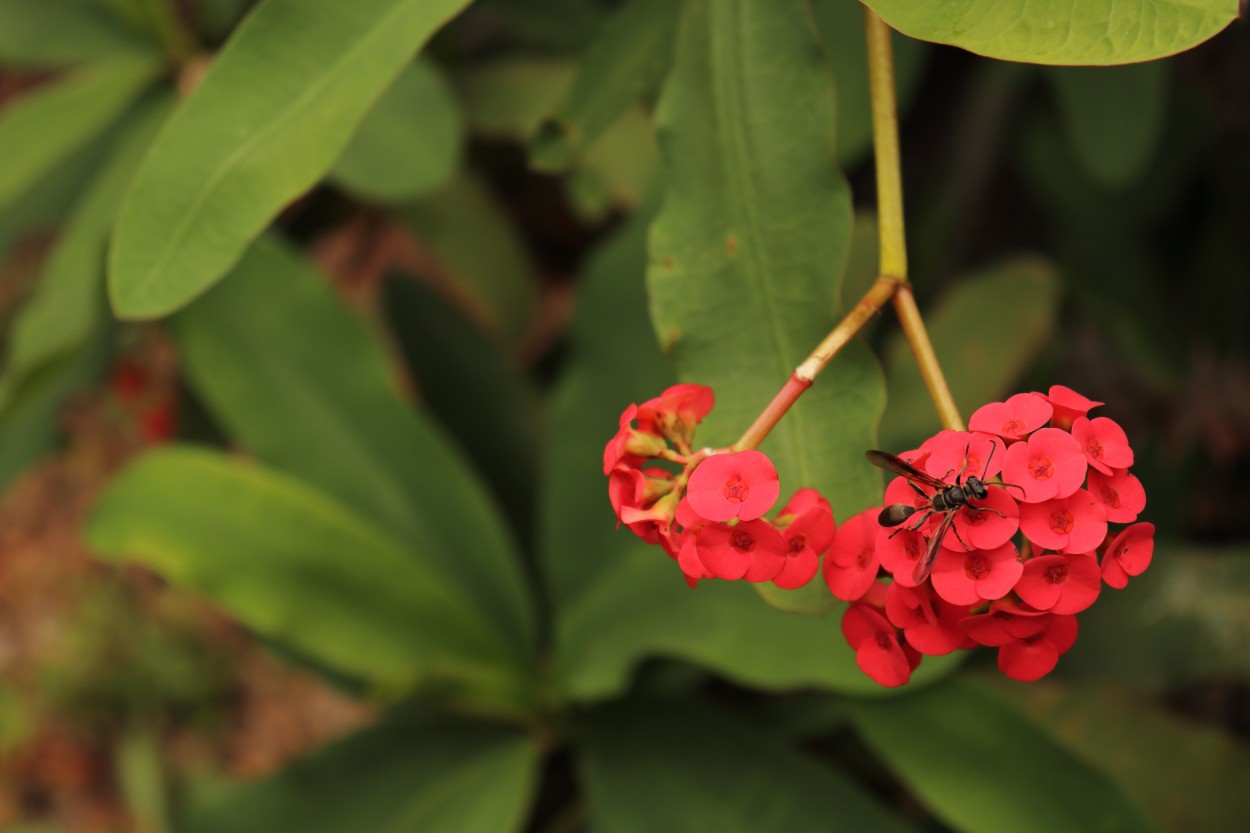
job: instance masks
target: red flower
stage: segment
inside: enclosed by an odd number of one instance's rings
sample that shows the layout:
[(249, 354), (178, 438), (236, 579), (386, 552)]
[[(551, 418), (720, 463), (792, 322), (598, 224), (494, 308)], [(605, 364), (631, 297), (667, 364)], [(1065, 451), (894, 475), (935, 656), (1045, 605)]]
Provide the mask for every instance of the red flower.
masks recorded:
[(1035, 608), (1058, 614), (1073, 614), (1084, 610), (1093, 604), (1099, 594), (1101, 583), (1100, 569), (1096, 559), (1092, 553), (1082, 554), (1049, 554), (1031, 559), (1024, 564), (1024, 573), (1015, 587), (1015, 592), (1025, 602)]
[(913, 661), (900, 643), (896, 630), (881, 613), (867, 604), (855, 603), (847, 609), (842, 620), (842, 632), (848, 643), (856, 652), (856, 661), (859, 668), (880, 685), (891, 687), (901, 686), (909, 681), (912, 669), (918, 664), (919, 656)]
[(833, 596), (846, 601), (854, 601), (864, 596), (873, 585), (879, 566), (875, 545), (879, 528), (876, 519), (879, 508), (872, 508), (853, 516), (836, 529), (823, 568), (823, 577)]
[(1096, 500), (1103, 504), (1108, 521), (1116, 523), (1130, 523), (1136, 520), (1146, 503), (1145, 491), (1138, 479), (1126, 470), (1117, 471), (1108, 476), (1091, 469), (1088, 479), (1089, 490)]
[(740, 521), (734, 526), (718, 523), (706, 524), (694, 535), (698, 556), (709, 573), (714, 577), (729, 580), (743, 579), (754, 582), (768, 581), (776, 577), (784, 566), (786, 558), (786, 546), (781, 534), (768, 523), (758, 520)]
[(812, 578), (819, 567), (819, 556), (828, 549), (835, 535), (836, 525), (829, 503), (814, 489), (806, 488), (796, 493), (778, 515), (779, 522), (791, 517), (786, 525), (780, 527), (786, 547), (786, 561), (781, 571), (772, 581), (782, 589), (793, 589), (806, 585)]
[(1104, 403), (1091, 400), (1062, 385), (1055, 385), (1050, 388), (1046, 398), (1053, 407), (1053, 413), (1051, 419), (1051, 426), (1065, 430), (1070, 429), (1075, 419), (1086, 415), (1092, 408), (1100, 406)]
[(953, 523), (953, 529), (941, 540), (944, 547), (962, 552), (966, 550), (965, 543), (969, 548), (986, 550), (993, 549), (1009, 541), (1019, 528), (1019, 507), (1003, 488), (992, 486), (988, 490), (987, 498), (976, 502), (976, 508), (965, 506), (958, 510)]
[(642, 404), (638, 409), (638, 420), (645, 431), (649, 423), (659, 428), (659, 432), (673, 440), (678, 446), (689, 445), (695, 428), (714, 406), (714, 395), (712, 389), (698, 384), (683, 383), (668, 388), (661, 395)]
[(911, 589), (895, 582), (889, 585), (886, 596), (886, 611), (889, 621), (896, 626), (903, 629), (907, 643), (923, 654), (934, 656), (949, 654), (968, 641), (959, 621), (967, 616), (968, 610), (966, 606), (952, 605), (934, 594), (930, 586), (926, 584)]
[(667, 447), (662, 437), (636, 430), (631, 426), (638, 413), (638, 406), (631, 405), (621, 414), (618, 431), (606, 445), (604, 455), (604, 474), (608, 474), (619, 465), (639, 466), (645, 458), (656, 456)]
[(978, 644), (990, 647), (1000, 647), (1014, 640), (1027, 638), (1042, 632), (1048, 624), (1051, 613), (1044, 611), (1039, 611), (1015, 601), (1013, 597), (1007, 596), (992, 603), (988, 612), (962, 619), (960, 624), (969, 637)]
[(1004, 403), (995, 402), (983, 406), (974, 413), (969, 421), (969, 429), (998, 435), (1009, 441), (1020, 440), (1046, 423), (1052, 416), (1053, 408), (1049, 401), (1040, 394), (1034, 393), (1021, 393), (1011, 397)]
[[(893, 577), (895, 582), (908, 586), (916, 586), (913, 577), (917, 563), (927, 550), (929, 543), (922, 533), (905, 528), (883, 528), (878, 525), (876, 529), (875, 554), (880, 563)], [(835, 550), (838, 545), (835, 539)]]
[(1102, 577), (1107, 584), (1116, 589), (1122, 589), (1127, 586), (1129, 576), (1138, 576), (1147, 569), (1152, 559), (1155, 527), (1150, 523), (1137, 523), (1125, 529), (1117, 536), (1106, 550), (1102, 563)]
[(939, 595), (948, 602), (958, 605), (970, 605), (999, 598), (1009, 593), (1022, 574), (1023, 568), (1011, 543), (1006, 543), (992, 550), (974, 550), (970, 552), (956, 552), (943, 548), (938, 555), (931, 574), (932, 585)]
[(736, 453), (716, 454), (703, 460), (690, 475), (687, 494), (692, 508), (706, 519), (721, 522), (737, 518), (745, 521), (759, 518), (771, 508), (779, 495), (779, 483), (776, 469), (766, 455), (756, 450), (748, 450)]
[(1055, 499), (1040, 503), (1025, 503), (1020, 505), (1020, 529), (1028, 539), (1042, 549), (1079, 553), (1092, 551), (1104, 540), (1107, 530), (1105, 508), (1085, 489), (1079, 489), (1069, 497)]
[(1052, 615), (1046, 622), (1045, 629), (1034, 635), (1012, 641), (999, 648), (998, 667), (1007, 676), (1018, 681), (1035, 681), (1053, 670), (1060, 656), (1071, 648), (1077, 638), (1078, 626), (1075, 616)]
[(924, 471), (936, 478), (953, 484), (957, 477), (964, 483), (970, 475), (983, 479), (994, 476), (1002, 469), (1004, 456), (1004, 443), (998, 437), (978, 432), (960, 432), (944, 429), (923, 445), (929, 452), (924, 464)]
[(1003, 480), (1013, 485), (1012, 494), (1023, 502), (1032, 503), (1069, 496), (1080, 487), (1085, 477), (1087, 466), (1085, 455), (1079, 443), (1070, 434), (1055, 428), (1041, 428), (1024, 441), (1013, 444), (1007, 451), (1003, 466)]
[(1091, 467), (1105, 474), (1111, 474), (1113, 469), (1125, 469), (1132, 465), (1134, 460), (1133, 452), (1128, 443), (1127, 435), (1119, 425), (1109, 418), (1101, 417), (1091, 420), (1085, 417), (1077, 417), (1072, 424), (1072, 435), (1084, 451)]

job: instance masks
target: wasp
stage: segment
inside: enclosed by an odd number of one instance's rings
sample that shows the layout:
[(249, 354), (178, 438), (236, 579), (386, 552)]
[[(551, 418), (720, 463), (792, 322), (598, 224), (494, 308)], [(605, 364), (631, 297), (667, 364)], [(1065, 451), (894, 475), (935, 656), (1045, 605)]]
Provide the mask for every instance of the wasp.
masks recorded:
[[(950, 483), (923, 472), (897, 456), (880, 450), (868, 450), (865, 455), (869, 462), (880, 468), (906, 478), (908, 485), (929, 502), (927, 509), (907, 504), (895, 504), (884, 507), (877, 517), (882, 527), (899, 527), (919, 512), (921, 517), (913, 523), (903, 528), (912, 531), (918, 530), (933, 514), (943, 513), (944, 517), (934, 534), (930, 537), (926, 551), (916, 564), (913, 575), (913, 583), (919, 584), (930, 574), (944, 536), (952, 529), (953, 522), (959, 510), (965, 507), (973, 511), (989, 511), (1002, 516), (1001, 512), (990, 507), (977, 506), (970, 502), (985, 500), (989, 495), (987, 483), (973, 474), (963, 479), (963, 468), (956, 474), (954, 483)], [(927, 495), (918, 484), (934, 489), (934, 495)], [(993, 454), (993, 446), (986, 462), (987, 469)], [(960, 539), (966, 551), (972, 549)]]

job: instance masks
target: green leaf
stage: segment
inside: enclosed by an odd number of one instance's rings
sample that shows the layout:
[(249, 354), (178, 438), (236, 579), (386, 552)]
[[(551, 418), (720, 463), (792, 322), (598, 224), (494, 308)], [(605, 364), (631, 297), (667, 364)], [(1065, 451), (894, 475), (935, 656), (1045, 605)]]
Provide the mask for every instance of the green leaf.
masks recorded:
[(1244, 546), (1222, 550), (1205, 550), (1164, 539), (1156, 541), (1152, 566), (1124, 591), (1104, 589), (1096, 605), (1081, 616), (1081, 639), (1062, 659), (1057, 672), (1067, 679), (1116, 680), (1139, 689), (1164, 692), (1220, 675), (1250, 682), (1250, 554)]
[(654, 91), (668, 70), (677, 18), (682, 4), (671, 0), (631, 0), (607, 23), (587, 49), (572, 85), (554, 114), (544, 121), (533, 141), (531, 159), (537, 169), (553, 171), (564, 170), (612, 124), (638, 101)]
[[(545, 470), (540, 501), (541, 552), (549, 592), (558, 606), (572, 603), (632, 547), (633, 537), (620, 531), (607, 497), (607, 481), (602, 472), (603, 448), (616, 430), (620, 414), (629, 405), (654, 397), (674, 382), (671, 368), (658, 351), (649, 321), (642, 277), (646, 266), (645, 233), (652, 214), (651, 205), (630, 218), (630, 222), (591, 255), (581, 280), (571, 335), (571, 359), (549, 402), (542, 445)], [(584, 557), (587, 552), (600, 553), (596, 558)]]
[(199, 85), (172, 118), (143, 165), (119, 219), (110, 256), (110, 294), (115, 312), (122, 318), (152, 318), (177, 310), (221, 278), (285, 205), (308, 189), (331, 168), (365, 114), (410, 58), (437, 29), (465, 6), (468, 0), (359, 0), (348, 5), (334, 0), (265, 0), (241, 24)]
[(1102, 65), (1147, 61), (1184, 51), (1215, 35), (1238, 16), (1237, 0), (1084, 0), (1078, 4), (1065, 0), (954, 0), (944, 3), (917, 3), (912, 0), (864, 0), (887, 24), (910, 37), (956, 46), (993, 58), (1033, 63), (1067, 65), (1085, 64)]
[(105, 247), (116, 212), (143, 156), (172, 107), (172, 100), (161, 97), (127, 119), (111, 153), (91, 183), (67, 223), (45, 265), (34, 295), (15, 319), (0, 387), (0, 412), (44, 369), (84, 346), (99, 329), (106, 313), (103, 285)]
[(391, 202), (420, 197), (436, 190), (450, 179), (460, 162), (463, 127), (460, 112), (451, 87), (439, 69), (427, 61), (419, 60), (405, 68), (370, 111), (330, 173), (331, 179), (352, 192), (368, 198)]
[(648, 115), (638, 107), (628, 111), (609, 128), (583, 153), (566, 181), (570, 202), (579, 215), (591, 223), (603, 221), (612, 210), (627, 211), (634, 209), (644, 197), (646, 191), (656, 179), (655, 174), (659, 167), (659, 155), (654, 128)]
[(374, 334), (335, 298), (329, 286), (291, 250), (266, 238), (256, 243), (229, 278), (177, 317), (174, 329), (191, 383), (229, 433), (256, 456), (309, 482), (398, 538), (424, 563), (452, 580), (513, 647), (516, 663), (524, 665), (533, 650), (533, 616), (515, 549), (495, 506), (466, 464), (432, 422), (405, 403), (395, 389), (396, 376)]
[(43, 67), (77, 63), (106, 57), (119, 52), (156, 51), (156, 44), (124, 25), (104, 4), (94, 0), (0, 0), (0, 65)]
[(0, 207), (8, 205), (62, 160), (103, 132), (133, 102), (155, 77), (159, 65), (153, 59), (130, 56), (112, 58), (76, 71), (64, 78), (18, 98), (0, 114), (0, 157), (6, 161), (0, 168)]
[[(545, 479), (540, 507), (541, 552), (550, 594), (556, 606), (555, 677), (564, 694), (576, 699), (597, 699), (615, 696), (626, 688), (636, 667), (648, 657), (663, 656), (696, 662), (740, 683), (770, 690), (788, 690), (810, 686), (884, 697), (897, 692), (877, 686), (859, 671), (841, 633), (839, 615), (820, 618), (786, 613), (762, 605), (751, 588), (740, 583), (705, 582), (693, 591), (686, 586), (676, 564), (657, 547), (645, 545), (615, 523), (601, 466), (603, 447), (616, 429), (619, 415), (628, 404), (655, 396), (672, 382), (671, 371), (658, 351), (645, 317), (646, 299), (639, 277), (645, 264), (644, 231), (650, 213), (643, 210), (592, 259), (583, 281), (571, 340), (572, 362), (551, 400), (545, 443)], [(927, 659), (914, 679), (920, 684), (948, 673), (956, 659)]]
[(604, 833), (675, 833), (783, 831), (801, 833), (838, 830), (892, 833), (910, 830), (843, 774), (801, 755), (776, 735), (738, 716), (704, 705), (651, 702), (632, 702), (595, 712), (586, 731), (582, 769), (589, 801), (589, 815), (595, 830)]
[(1053, 85), (1068, 136), (1077, 157), (1090, 175), (1106, 187), (1120, 187), (1140, 176), (1145, 170), (1162, 137), (1167, 100), (1168, 66), (1162, 61), (1108, 68), (1071, 67), (1055, 68), (1046, 73)]
[(529, 541), (533, 532), (536, 485), (539, 405), (537, 393), (527, 377), (510, 365), (498, 344), (490, 340), (430, 288), (408, 278), (394, 277), (385, 283), (386, 314), (425, 407), (455, 440), (492, 488), (500, 504), (505, 507), (520, 540)]
[(422, 245), (433, 253), (444, 274), (427, 276), (442, 279), (469, 317), (500, 340), (512, 344), (519, 340), (529, 328), (537, 298), (538, 276), (525, 243), (509, 216), (485, 184), (468, 174), (462, 174), (439, 192), (400, 210), (400, 217), (419, 238)]
[[(925, 316), (929, 334), (955, 401), (966, 420), (976, 408), (1012, 393), (1010, 386), (1022, 377), (1054, 332), (1061, 283), (1050, 264), (1037, 258), (1027, 257), (1008, 260), (964, 279)], [(889, 382), (889, 406), (881, 426), (881, 444), (886, 450), (903, 451), (939, 430), (938, 420), (910, 349), (901, 333), (895, 333), (884, 352)]]
[[(675, 360), (681, 378), (713, 387), (717, 407), (700, 430), (699, 445), (724, 446), (736, 440), (839, 319), (838, 297), (851, 234), (850, 190), (830, 159), (834, 134), (834, 108), (830, 79), (803, 2), (750, 0), (735, 4), (696, 1), (685, 4), (673, 71), (666, 82), (657, 117), (669, 178), (663, 211), (652, 227), (648, 276), (653, 320), (664, 350)], [(871, 447), (884, 399), (879, 371), (867, 349), (857, 342), (842, 352), (761, 446), (778, 466), (784, 497), (801, 486), (818, 488), (842, 520), (879, 499), (880, 479), (862, 460), (863, 449)]]
[(340, 833), (349, 829), (385, 833), (511, 833), (522, 829), (538, 776), (539, 752), (529, 739), (516, 731), (443, 719), (437, 723), (392, 719), (299, 761), (275, 777), (236, 789), (226, 799), (194, 815), (183, 829), (188, 833), (269, 833), (280, 830), (298, 830), (302, 833)]
[(498, 58), (459, 75), (458, 81), (470, 128), (474, 133), (490, 137), (528, 141), (543, 118), (549, 115), (560, 100), (561, 91), (567, 88), (575, 75), (575, 68), (565, 60), (526, 58)]
[(1104, 774), (1090, 766), (1027, 719), (1005, 707), (981, 686), (966, 680), (953, 679), (915, 696), (880, 702), (847, 703), (853, 724), (872, 748), (937, 817), (953, 828), (967, 833), (1036, 832), (1146, 833), (1155, 829)]
[(1250, 752), (1233, 738), (1215, 729), (1178, 718), (1117, 691), (1104, 688), (1069, 689), (1046, 683), (1019, 684), (1005, 679), (992, 683), (1008, 706), (1023, 713), (1092, 767), (1104, 772), (1160, 829), (1177, 833), (1219, 833), (1239, 829), (1250, 816), (1250, 795), (1243, 786), (1250, 781)]
[(61, 360), (45, 367), (42, 372), (27, 381), (16, 396), (7, 401), (0, 415), (0, 494), (32, 463), (54, 446), (58, 432), (58, 415), (66, 398), (98, 377), (105, 355), (103, 345), (98, 339), (75, 353), (63, 356)]
[[(753, 588), (742, 582), (705, 582), (693, 590), (687, 587), (676, 564), (658, 548), (630, 540), (627, 550), (608, 559), (601, 551), (597, 557), (607, 562), (594, 583), (566, 607), (557, 623), (556, 679), (567, 696), (581, 701), (612, 697), (626, 689), (636, 668), (645, 658), (659, 656), (692, 661), (740, 684), (765, 691), (782, 692), (814, 687), (861, 696), (893, 698), (901, 691), (880, 687), (859, 670), (840, 630), (841, 612), (822, 617), (786, 613), (760, 603)], [(910, 687), (923, 686), (948, 674), (964, 656), (928, 657), (914, 674)]]
[[(842, 167), (850, 167), (861, 160), (871, 145), (872, 133), (864, 11), (860, 3), (849, 3), (844, 0), (811, 0), (812, 14), (836, 83), (838, 115), (837, 154)], [(919, 87), (929, 50), (925, 42), (903, 37), (893, 37), (892, 42), (897, 110), (900, 116), (906, 113)]]
[(291, 477), (203, 450), (173, 446), (141, 457), (114, 480), (89, 519), (86, 538), (94, 550), (110, 559), (136, 561), (159, 572), (170, 581), (205, 594), (247, 626), (298, 651), (394, 692), (416, 685), (435, 685), (474, 705), (516, 705), (519, 685), (510, 650), (457, 589), (365, 518)]

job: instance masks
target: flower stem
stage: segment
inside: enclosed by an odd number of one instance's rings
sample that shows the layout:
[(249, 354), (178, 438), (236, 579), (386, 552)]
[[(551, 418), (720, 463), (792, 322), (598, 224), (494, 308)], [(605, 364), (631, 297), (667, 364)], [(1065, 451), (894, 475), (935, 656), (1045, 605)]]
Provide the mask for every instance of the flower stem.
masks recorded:
[(894, 88), (894, 77), (889, 28), (874, 12), (865, 8), (877, 182), (880, 259), (880, 274), (873, 286), (796, 369), (779, 392), (732, 448), (736, 450), (755, 449), (833, 358), (891, 298), (905, 335), (919, 366), (920, 372), (944, 426), (961, 431), (965, 427), (941, 370), (908, 282), (902, 199), (901, 170)]
[(897, 289), (893, 296), (895, 310), (941, 421), (946, 428), (964, 430), (964, 424), (955, 404), (917, 307), (908, 279), (902, 196), (901, 172), (890, 29), (871, 9), (865, 8), (877, 191), (881, 275), (896, 279)]

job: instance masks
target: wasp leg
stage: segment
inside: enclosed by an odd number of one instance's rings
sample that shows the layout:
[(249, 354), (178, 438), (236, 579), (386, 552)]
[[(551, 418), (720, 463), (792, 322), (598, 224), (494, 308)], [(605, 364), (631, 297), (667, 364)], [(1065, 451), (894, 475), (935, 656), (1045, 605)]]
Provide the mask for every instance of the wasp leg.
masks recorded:
[(978, 512), (991, 512), (1002, 518), (1008, 517), (1002, 512), (992, 507), (982, 506), (977, 506), (966, 503), (964, 505), (968, 510)]
[(965, 552), (971, 552), (973, 548), (970, 547), (961, 537), (956, 526), (952, 522), (950, 529), (950, 531), (954, 533), (955, 537), (964, 548)]
[(906, 526), (901, 526), (896, 529), (890, 534), (890, 538), (902, 531), (918, 531), (930, 517), (937, 512), (931, 509), (919, 515), (916, 521), (910, 525)]

